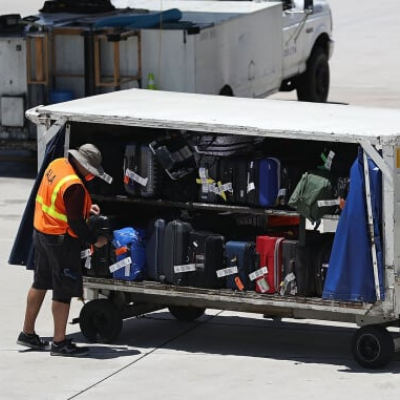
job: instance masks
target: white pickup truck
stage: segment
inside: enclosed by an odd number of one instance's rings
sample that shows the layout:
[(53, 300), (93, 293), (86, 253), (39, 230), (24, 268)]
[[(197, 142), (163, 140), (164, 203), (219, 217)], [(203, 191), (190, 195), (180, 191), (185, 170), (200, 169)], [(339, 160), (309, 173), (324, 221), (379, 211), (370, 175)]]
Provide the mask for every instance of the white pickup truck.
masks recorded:
[(325, 0), (238, 1), (184, 0), (114, 0), (112, 6), (116, 8), (106, 13), (71, 13), (64, 7), (62, 12), (43, 9), (39, 15), (21, 20), (16, 16), (0, 16), (0, 140), (2, 147), (10, 141), (19, 148), (28, 143), (34, 144), (35, 132), (25, 118), (25, 110), (40, 104), (49, 104), (126, 88), (156, 88), (160, 90), (225, 95), (240, 97), (265, 97), (279, 91), (297, 90), (299, 101), (326, 102), (329, 90), (329, 61), (333, 48), (331, 36), (332, 20), (330, 8)]

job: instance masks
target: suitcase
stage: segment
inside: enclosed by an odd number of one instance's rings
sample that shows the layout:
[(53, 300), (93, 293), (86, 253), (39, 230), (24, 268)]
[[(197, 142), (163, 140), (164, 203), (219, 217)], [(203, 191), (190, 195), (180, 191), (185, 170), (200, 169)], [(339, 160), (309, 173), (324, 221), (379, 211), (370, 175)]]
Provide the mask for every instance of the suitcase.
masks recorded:
[(224, 191), (227, 204), (246, 204), (247, 200), (247, 159), (242, 157), (234, 158), (230, 157), (228, 158), (220, 158), (219, 163), (219, 179), (221, 182), (221, 187)]
[(157, 196), (160, 192), (162, 183), (161, 179), (160, 170), (158, 163), (156, 160), (154, 155), (148, 146), (149, 145), (141, 145), (139, 153), (140, 153), (140, 159), (139, 174), (146, 179), (146, 185), (142, 185), (140, 188), (140, 196), (146, 198), (153, 198)]
[(152, 280), (159, 281), (161, 276), (163, 275), (163, 250), (164, 240), (166, 221), (160, 218), (150, 222), (148, 228), (146, 236), (147, 240), (146, 251), (146, 275), (147, 279)]
[(314, 267), (315, 265), (315, 273), (314, 271), (316, 294), (318, 297), (322, 297), (323, 290), (329, 264), (330, 256), (332, 251), (333, 241), (333, 237), (327, 236), (324, 241), (320, 248), (316, 251), (315, 260)]
[[(298, 244), (295, 261), (295, 272), (297, 287), (297, 295), (302, 296), (311, 297), (317, 295), (316, 280), (316, 276), (317, 274), (315, 265), (318, 252), (325, 243), (332, 241), (333, 235), (332, 233), (321, 233), (317, 231), (307, 231), (304, 244)], [(320, 269), (322, 266), (321, 262)]]
[(261, 236), (256, 236), (256, 251), (259, 255), (260, 259), (260, 263), (259, 270), (251, 277), (255, 277), (256, 292), (272, 294), (278, 292), (279, 292), (280, 285), (282, 277), (282, 243), (285, 239), (283, 237)]
[(166, 225), (165, 230), (163, 249), (163, 265), (162, 267), (164, 275), (161, 280), (171, 284), (180, 285), (184, 278), (184, 274), (188, 273), (188, 259), (187, 261), (189, 238), (189, 233), (193, 230), (191, 224), (189, 223), (178, 220), (173, 220)]
[(280, 177), (281, 173), (279, 160), (275, 158), (270, 157), (268, 158), (258, 159), (249, 161), (247, 175), (247, 201), (249, 205), (254, 206), (272, 207), (276, 205), (280, 186)]
[(138, 196), (140, 192), (139, 184), (133, 179), (134, 175), (132, 173), (131, 178), (126, 174), (130, 171), (135, 174), (139, 174), (139, 145), (135, 143), (131, 143), (126, 145), (125, 149), (124, 158), (123, 168), (124, 176), (124, 186), (126, 193), (132, 196)]
[(296, 278), (294, 274), (297, 249), (298, 245), (298, 240), (289, 240), (285, 239), (282, 243), (282, 264), (281, 273), (282, 275), (280, 287), (280, 295), (295, 295), (297, 292), (297, 287)]
[(188, 258), (188, 263), (195, 266), (195, 272), (189, 272), (182, 277), (182, 284), (196, 287), (207, 288), (219, 288), (224, 287), (224, 283), (217, 275), (217, 270), (223, 268), (224, 264), (224, 246), (225, 240), (222, 235), (203, 231), (191, 231), (189, 234)]
[(217, 187), (217, 183), (219, 179), (219, 169), (218, 158), (213, 156), (202, 156), (199, 161), (198, 177), (196, 181), (200, 186), (199, 191), (199, 202), (214, 203), (218, 202)]
[(124, 159), (124, 186), (127, 193), (132, 196), (139, 196), (147, 198), (155, 197), (160, 193), (161, 187), (161, 182), (160, 169), (153, 153), (147, 145), (134, 143), (126, 144)]
[(112, 273), (114, 279), (117, 279), (131, 281), (140, 281), (144, 279), (145, 275), (145, 267), (146, 253), (145, 242), (143, 232), (130, 227), (127, 227), (113, 232), (114, 239), (113, 243), (116, 248), (116, 263), (110, 266), (110, 270)]
[(226, 287), (235, 290), (243, 290), (247, 291), (255, 289), (255, 284), (250, 279), (248, 275), (255, 271), (256, 263), (256, 257), (255, 244), (254, 242), (234, 241), (228, 241), (226, 244), (226, 264), (228, 268), (236, 269), (237, 271), (232, 274), (227, 276), (226, 283)]

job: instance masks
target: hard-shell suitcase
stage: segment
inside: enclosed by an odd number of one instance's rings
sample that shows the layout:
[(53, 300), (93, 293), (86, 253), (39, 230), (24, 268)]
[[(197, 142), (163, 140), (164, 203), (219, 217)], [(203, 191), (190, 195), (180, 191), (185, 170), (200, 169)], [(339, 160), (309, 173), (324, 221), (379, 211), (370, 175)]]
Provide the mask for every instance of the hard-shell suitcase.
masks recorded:
[[(130, 143), (125, 146), (124, 161), (123, 165), (124, 181), (124, 186), (125, 190), (129, 195), (133, 196), (137, 196), (140, 194), (140, 190), (139, 186), (133, 178), (135, 175), (132, 174), (139, 174), (139, 166), (140, 162), (139, 157), (139, 145), (136, 143)], [(128, 173), (132, 173), (130, 178)]]
[(266, 158), (259, 161), (259, 205), (264, 206), (271, 207), (276, 205), (278, 194), (280, 187), (280, 163), (278, 159), (269, 157), (271, 158)]
[(154, 155), (148, 146), (149, 145), (140, 145), (140, 163), (139, 172), (141, 177), (145, 179), (145, 184), (140, 187), (140, 197), (151, 198), (155, 197), (159, 194), (162, 184), (160, 174), (160, 170), (159, 165)]
[(173, 220), (166, 225), (164, 238), (163, 253), (163, 271), (164, 275), (162, 279), (167, 283), (179, 285), (182, 284), (183, 275), (186, 273), (188, 262), (187, 257), (188, 253), (189, 233), (193, 230), (190, 223), (177, 220)]
[(249, 205), (256, 206), (272, 207), (276, 205), (277, 200), (280, 187), (280, 163), (278, 159), (270, 157), (261, 159), (250, 160), (248, 164), (247, 181), (247, 200)]
[(226, 244), (225, 254), (226, 252), (226, 264), (227, 268), (231, 268), (230, 274), (226, 278), (227, 288), (230, 288), (234, 290), (254, 290), (255, 284), (250, 280), (249, 275), (255, 270), (256, 264), (256, 257), (255, 244), (254, 242), (236, 241), (228, 241)]
[(183, 282), (191, 286), (206, 288), (219, 288), (224, 286), (224, 282), (217, 277), (217, 270), (222, 269), (224, 265), (224, 246), (225, 240), (222, 235), (203, 231), (194, 231), (189, 232), (188, 261), (189, 265), (194, 266), (195, 270), (191, 272), (184, 273)]
[(126, 144), (124, 160), (124, 185), (127, 193), (132, 196), (138, 196), (150, 198), (155, 197), (160, 193), (161, 187), (160, 169), (154, 155), (148, 146), (149, 145), (135, 143)]
[(296, 279), (294, 274), (297, 249), (298, 245), (298, 241), (285, 239), (282, 243), (282, 267), (281, 272), (282, 274), (280, 288), (280, 294), (285, 295), (295, 295), (297, 292), (297, 288)]
[(261, 236), (256, 236), (256, 251), (260, 257), (260, 263), (259, 270), (255, 272), (256, 281), (255, 283), (257, 292), (271, 294), (279, 292), (280, 285), (282, 277), (281, 273), (282, 265), (282, 243), (285, 239), (283, 237)]
[(147, 232), (146, 237), (147, 241), (146, 250), (146, 275), (147, 279), (152, 280), (159, 281), (161, 276), (163, 276), (163, 253), (164, 239), (166, 222), (163, 218), (158, 218), (158, 219), (150, 221)]

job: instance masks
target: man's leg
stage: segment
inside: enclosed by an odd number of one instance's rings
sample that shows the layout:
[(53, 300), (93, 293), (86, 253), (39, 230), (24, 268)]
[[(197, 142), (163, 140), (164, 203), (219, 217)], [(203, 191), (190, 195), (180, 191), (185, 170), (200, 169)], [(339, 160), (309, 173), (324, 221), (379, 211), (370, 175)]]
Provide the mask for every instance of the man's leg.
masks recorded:
[(69, 316), (70, 304), (53, 300), (52, 305), (52, 310), (54, 322), (54, 335), (53, 342), (61, 342), (65, 340), (66, 332), (67, 321)]
[(23, 327), (23, 332), (26, 334), (35, 334), (35, 326), (36, 320), (42, 305), (44, 299), (46, 294), (46, 290), (39, 290), (31, 287), (28, 292), (24, 324)]

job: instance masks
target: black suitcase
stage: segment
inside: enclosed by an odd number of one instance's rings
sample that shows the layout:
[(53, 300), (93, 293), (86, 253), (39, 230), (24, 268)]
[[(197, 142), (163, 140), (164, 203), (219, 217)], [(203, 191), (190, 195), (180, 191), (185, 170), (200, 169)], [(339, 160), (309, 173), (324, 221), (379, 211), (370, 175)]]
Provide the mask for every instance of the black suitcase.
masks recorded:
[(250, 280), (249, 275), (256, 270), (256, 259), (255, 244), (254, 242), (234, 241), (228, 241), (226, 244), (226, 264), (227, 268), (237, 269), (237, 272), (227, 275), (226, 282), (226, 287), (235, 290), (255, 290), (255, 282)]
[(162, 218), (158, 218), (158, 219), (150, 221), (147, 231), (146, 236), (147, 240), (146, 251), (146, 279), (152, 280), (159, 281), (161, 276), (163, 276), (163, 255), (164, 241), (166, 221)]
[(197, 182), (199, 185), (199, 202), (216, 203), (218, 200), (217, 189), (217, 183), (219, 179), (219, 167), (218, 158), (214, 156), (202, 156), (199, 161), (199, 165)]
[(110, 217), (102, 215), (92, 215), (89, 219), (89, 229), (96, 235), (102, 235), (108, 238), (109, 242), (104, 246), (100, 248), (93, 247), (93, 252), (85, 262), (85, 266), (84, 271), (86, 276), (95, 277), (110, 278), (112, 275), (108, 267), (116, 262), (115, 248), (111, 242), (113, 226), (116, 223), (113, 217)]
[(333, 241), (333, 237), (328, 234), (324, 235), (324, 240), (320, 248), (316, 251), (315, 260), (314, 267), (315, 265), (315, 272), (314, 272), (316, 292), (317, 296), (321, 297), (323, 292), (325, 280), (327, 272), (329, 265), (330, 256), (332, 251)]
[(155, 197), (160, 193), (161, 187), (161, 182), (160, 169), (153, 153), (147, 145), (134, 143), (131, 143), (125, 146), (124, 165), (124, 185), (127, 193), (132, 196), (139, 196), (149, 198)]
[(225, 157), (219, 159), (219, 180), (221, 183), (220, 189), (224, 192), (224, 197), (220, 197), (228, 204), (246, 204), (247, 198), (247, 159), (240, 157)]
[(282, 273), (281, 271), (282, 280), (280, 288), (280, 295), (295, 295), (297, 292), (297, 288), (296, 279), (294, 274), (295, 270), (295, 264), (298, 244), (298, 240), (291, 240), (285, 239), (282, 243), (281, 247), (282, 251)]
[(165, 230), (163, 249), (163, 277), (160, 279), (167, 283), (179, 285), (182, 283), (183, 275), (188, 273), (188, 259), (187, 261), (189, 238), (189, 234), (192, 230), (192, 224), (178, 220), (173, 220), (166, 225)]
[(189, 265), (195, 265), (195, 271), (184, 274), (181, 284), (197, 287), (206, 288), (217, 288), (224, 287), (224, 282), (217, 277), (216, 271), (224, 267), (224, 244), (225, 240), (223, 236), (221, 235), (203, 231), (190, 231), (189, 236), (188, 256), (187, 258)]
[(296, 254), (295, 265), (295, 272), (297, 287), (297, 295), (310, 297), (317, 296), (316, 277), (316, 268), (315, 266), (318, 253), (324, 244), (333, 240), (333, 233), (321, 233), (317, 231), (307, 231), (304, 245), (299, 243)]
[(138, 185), (133, 178), (133, 174), (129, 176), (129, 174), (133, 173), (135, 174), (139, 174), (139, 163), (140, 165), (139, 156), (139, 145), (136, 143), (128, 143), (125, 148), (123, 168), (124, 176), (124, 186), (125, 190), (129, 195), (134, 196), (138, 196), (140, 192)]

